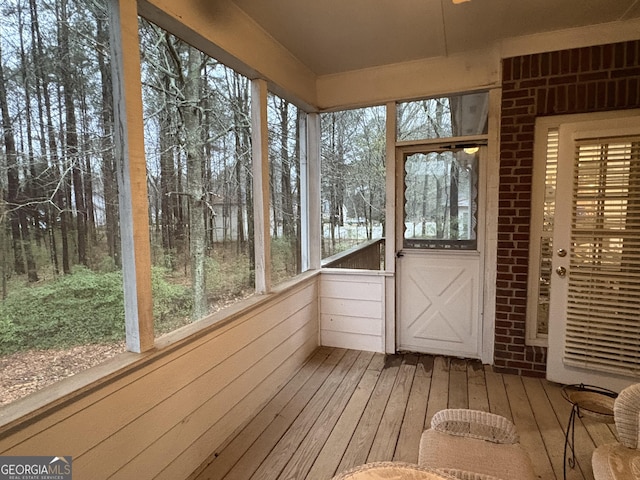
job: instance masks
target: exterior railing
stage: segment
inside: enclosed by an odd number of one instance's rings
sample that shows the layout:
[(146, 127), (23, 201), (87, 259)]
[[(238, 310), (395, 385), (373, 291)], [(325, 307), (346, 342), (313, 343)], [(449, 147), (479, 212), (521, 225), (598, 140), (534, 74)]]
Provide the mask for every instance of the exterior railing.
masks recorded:
[(322, 261), (322, 268), (328, 268), (360, 269), (375, 270), (384, 270), (384, 256), (385, 238), (373, 239), (327, 258)]

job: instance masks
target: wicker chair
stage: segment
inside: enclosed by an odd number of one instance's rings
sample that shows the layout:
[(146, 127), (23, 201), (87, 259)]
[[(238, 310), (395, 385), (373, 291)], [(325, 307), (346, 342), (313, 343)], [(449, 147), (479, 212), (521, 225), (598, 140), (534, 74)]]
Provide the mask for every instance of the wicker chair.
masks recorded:
[(597, 448), (594, 452), (592, 458), (593, 473), (596, 480), (640, 480), (640, 384), (634, 384), (621, 391), (614, 403), (614, 419), (618, 435), (619, 442), (603, 445)]
[(332, 480), (437, 480), (455, 480), (455, 478), (444, 473), (412, 464), (401, 462), (373, 462), (350, 469), (335, 476)]
[(494, 477), (503, 480), (536, 480), (536, 476), (531, 462), (526, 452), (518, 442), (519, 438), (514, 424), (502, 416), (480, 411), (464, 409), (446, 409), (435, 414), (431, 422), (431, 428), (424, 432), (420, 442), (418, 465), (440, 470), (461, 479)]

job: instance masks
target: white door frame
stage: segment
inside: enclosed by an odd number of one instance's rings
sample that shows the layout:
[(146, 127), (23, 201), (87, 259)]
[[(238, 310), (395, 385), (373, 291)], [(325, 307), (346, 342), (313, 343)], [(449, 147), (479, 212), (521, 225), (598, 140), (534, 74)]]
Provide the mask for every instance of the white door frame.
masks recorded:
[[(485, 220), (483, 232), (484, 236), (484, 252), (483, 287), (482, 308), (483, 313), (481, 349), (481, 361), (486, 364), (494, 364), (497, 262), (497, 230), (499, 202), (500, 136), (500, 123), (502, 92), (501, 88), (490, 88), (489, 94), (488, 130), (487, 141), (487, 154), (480, 173), (480, 181), (485, 193), (485, 200), (478, 208), (484, 208)], [(395, 101), (386, 102), (386, 234), (385, 269), (393, 275), (388, 276), (385, 291), (386, 300), (385, 331), (385, 352), (394, 354), (397, 350), (397, 323), (395, 254), (400, 248), (396, 241), (397, 211), (396, 198), (398, 182), (396, 160), (398, 154), (396, 141), (397, 127), (397, 106)]]
[[(547, 379), (566, 384), (580, 383), (592, 384), (618, 391), (637, 380), (631, 377), (593, 371), (586, 368), (579, 368), (565, 365), (563, 361), (565, 338), (565, 323), (564, 313), (567, 307), (567, 277), (562, 278), (555, 274), (555, 268), (564, 267), (568, 272), (570, 255), (562, 257), (557, 254), (559, 248), (570, 249), (571, 203), (556, 197), (556, 212), (554, 225), (553, 244), (554, 253), (552, 267), (551, 293), (549, 325), (547, 365)], [(578, 137), (583, 138), (609, 137), (637, 133), (640, 127), (633, 121), (639, 118), (623, 111), (611, 114), (612, 118), (596, 120), (588, 120), (561, 124), (560, 129), (557, 184), (559, 193), (565, 185), (571, 184), (574, 160), (574, 143)], [(637, 126), (629, 126), (632, 122)], [(573, 189), (568, 193), (572, 196)]]
[[(487, 326), (485, 322), (484, 309), (487, 302), (495, 302), (495, 296), (488, 297), (485, 287), (487, 278), (495, 280), (495, 263), (488, 273), (485, 262), (487, 247), (485, 239), (489, 226), (485, 220), (495, 215), (488, 215), (487, 208), (488, 204), (487, 197), (488, 150), (486, 146), (481, 148), (479, 159), (478, 172), (479, 177), (478, 186), (477, 250), (473, 252), (463, 251), (457, 252), (447, 251), (431, 252), (437, 258), (438, 254), (445, 256), (449, 256), (456, 253), (467, 256), (476, 255), (478, 259), (477, 316), (477, 346), (475, 352), (466, 354), (470, 357), (479, 358), (485, 363), (493, 363), (494, 323), (493, 317)], [(403, 195), (404, 173), (404, 159), (408, 154), (434, 151), (439, 144), (453, 143), (450, 138), (443, 141), (439, 139), (432, 141), (425, 141), (412, 144), (404, 144), (396, 147), (394, 159), (395, 168), (394, 183), (395, 222), (394, 254), (402, 250), (404, 233), (404, 199)], [(394, 255), (395, 287), (395, 329), (396, 349), (400, 347), (400, 311), (402, 307), (399, 300), (399, 288), (403, 288), (399, 277), (400, 271), (396, 263), (398, 259)], [(438, 353), (456, 355), (456, 351), (443, 351)], [(486, 143), (486, 136), (480, 136), (477, 140)], [(490, 222), (494, 227), (496, 222)], [(388, 244), (387, 255), (390, 249)], [(494, 292), (495, 288), (490, 289)]]

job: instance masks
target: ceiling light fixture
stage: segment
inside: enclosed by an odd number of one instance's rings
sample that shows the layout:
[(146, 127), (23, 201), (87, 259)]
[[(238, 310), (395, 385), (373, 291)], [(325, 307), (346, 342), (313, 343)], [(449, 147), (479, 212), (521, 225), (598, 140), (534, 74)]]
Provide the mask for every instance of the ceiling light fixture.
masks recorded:
[(471, 1), (472, 0), (452, 0), (452, 3), (455, 4), (459, 4)]

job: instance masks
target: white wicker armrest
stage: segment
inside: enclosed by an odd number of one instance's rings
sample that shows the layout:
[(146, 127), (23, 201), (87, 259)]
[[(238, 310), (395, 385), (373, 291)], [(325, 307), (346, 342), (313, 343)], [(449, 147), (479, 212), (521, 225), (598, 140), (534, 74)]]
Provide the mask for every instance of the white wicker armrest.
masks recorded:
[(464, 470), (448, 468), (444, 468), (442, 469), (437, 469), (437, 471), (456, 478), (460, 480), (500, 480), (502, 479), (489, 475), (466, 471)]
[(431, 421), (431, 428), (437, 431), (459, 436), (475, 438), (502, 444), (511, 444), (518, 443), (519, 438), (514, 424), (503, 416), (482, 411), (466, 409), (446, 409), (438, 412), (434, 415)]
[(615, 401), (614, 406), (614, 418), (619, 439), (622, 444), (629, 448), (636, 449), (640, 449), (640, 383), (636, 383), (622, 390)]

